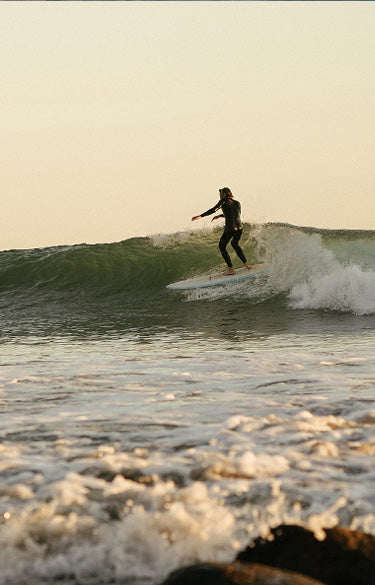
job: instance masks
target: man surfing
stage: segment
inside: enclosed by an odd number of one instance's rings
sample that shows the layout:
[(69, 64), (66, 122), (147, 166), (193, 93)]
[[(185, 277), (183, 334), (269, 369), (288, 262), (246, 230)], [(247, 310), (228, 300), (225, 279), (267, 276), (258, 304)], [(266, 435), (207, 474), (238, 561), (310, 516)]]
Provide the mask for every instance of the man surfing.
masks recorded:
[(227, 275), (233, 275), (235, 274), (232, 262), (226, 248), (230, 240), (233, 248), (241, 260), (248, 269), (253, 268), (247, 261), (242, 249), (238, 243), (242, 235), (241, 210), (241, 206), (240, 202), (234, 199), (231, 190), (227, 187), (219, 189), (220, 198), (219, 202), (212, 208), (201, 214), (192, 218), (192, 221), (212, 214), (216, 211), (221, 208), (223, 213), (214, 217), (211, 221), (224, 217), (225, 219), (225, 228), (219, 242), (219, 249), (228, 267), (228, 272), (224, 273)]

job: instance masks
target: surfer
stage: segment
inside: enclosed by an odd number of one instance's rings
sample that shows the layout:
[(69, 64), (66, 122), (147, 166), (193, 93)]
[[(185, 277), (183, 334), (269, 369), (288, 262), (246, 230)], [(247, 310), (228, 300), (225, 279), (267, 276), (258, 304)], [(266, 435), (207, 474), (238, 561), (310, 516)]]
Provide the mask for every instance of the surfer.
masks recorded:
[(203, 213), (192, 218), (193, 221), (212, 214), (216, 211), (221, 208), (223, 213), (214, 217), (211, 221), (224, 217), (225, 219), (225, 228), (219, 242), (219, 249), (228, 267), (227, 275), (233, 275), (234, 271), (233, 264), (226, 248), (230, 240), (233, 248), (241, 260), (248, 269), (253, 268), (247, 261), (242, 249), (238, 243), (242, 235), (241, 210), (240, 202), (234, 199), (231, 190), (227, 187), (219, 189), (220, 196), (220, 200), (215, 206)]

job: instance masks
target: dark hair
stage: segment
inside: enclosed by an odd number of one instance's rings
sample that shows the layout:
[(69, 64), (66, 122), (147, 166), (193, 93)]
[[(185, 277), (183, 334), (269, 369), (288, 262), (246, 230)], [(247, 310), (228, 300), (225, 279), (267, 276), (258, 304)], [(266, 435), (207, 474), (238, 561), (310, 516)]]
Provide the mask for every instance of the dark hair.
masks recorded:
[(228, 187), (224, 187), (219, 190), (220, 192), (221, 193), (227, 198), (233, 197), (233, 195), (231, 191)]

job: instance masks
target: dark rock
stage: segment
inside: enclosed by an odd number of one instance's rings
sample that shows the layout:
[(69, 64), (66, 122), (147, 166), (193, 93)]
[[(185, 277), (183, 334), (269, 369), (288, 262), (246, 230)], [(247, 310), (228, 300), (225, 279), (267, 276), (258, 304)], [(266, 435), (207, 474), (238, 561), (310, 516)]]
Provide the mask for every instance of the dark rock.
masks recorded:
[(265, 566), (258, 564), (245, 564), (236, 562), (229, 564), (216, 564), (206, 563), (198, 564), (179, 569), (173, 572), (161, 585), (324, 585), (320, 582), (294, 572), (286, 571)]
[(248, 547), (237, 556), (238, 561), (254, 563), (261, 563), (271, 566), (298, 572), (322, 581), (328, 585), (375, 585), (375, 539), (373, 535), (341, 528), (325, 529), (326, 537), (323, 541), (317, 540), (313, 533), (299, 526), (287, 525), (282, 525), (272, 530), (273, 540), (267, 540), (260, 538), (256, 539), (252, 545)]

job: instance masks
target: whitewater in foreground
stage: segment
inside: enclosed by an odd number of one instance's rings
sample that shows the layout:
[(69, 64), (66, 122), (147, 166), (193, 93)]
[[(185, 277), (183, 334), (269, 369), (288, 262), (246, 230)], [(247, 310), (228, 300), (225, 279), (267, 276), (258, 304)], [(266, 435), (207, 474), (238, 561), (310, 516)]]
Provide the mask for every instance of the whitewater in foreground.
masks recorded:
[(374, 467), (375, 381), (375, 232), (319, 230), (272, 224), (260, 226), (245, 225), (243, 246), (251, 263), (264, 262), (268, 269), (257, 278), (234, 285), (183, 293), (166, 290), (166, 284), (220, 267), (217, 230), (136, 238), (113, 244), (83, 245), (0, 252), (1, 367), (0, 372), (0, 573), (2, 583), (122, 584), (156, 585), (174, 568), (196, 561), (231, 561), (242, 547), (280, 523), (296, 523), (314, 530), (337, 525), (375, 533)]

